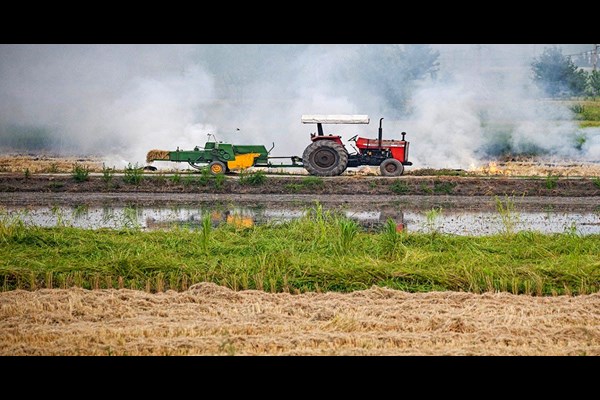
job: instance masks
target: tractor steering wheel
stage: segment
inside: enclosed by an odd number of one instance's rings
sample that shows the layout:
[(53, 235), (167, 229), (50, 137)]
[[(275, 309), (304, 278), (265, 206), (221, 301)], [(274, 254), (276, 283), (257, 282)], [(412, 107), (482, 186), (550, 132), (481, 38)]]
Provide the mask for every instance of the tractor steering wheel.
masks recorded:
[(353, 141), (357, 142), (356, 141), (358, 135), (356, 135), (354, 136), (349, 139), (348, 138), (348, 142)]

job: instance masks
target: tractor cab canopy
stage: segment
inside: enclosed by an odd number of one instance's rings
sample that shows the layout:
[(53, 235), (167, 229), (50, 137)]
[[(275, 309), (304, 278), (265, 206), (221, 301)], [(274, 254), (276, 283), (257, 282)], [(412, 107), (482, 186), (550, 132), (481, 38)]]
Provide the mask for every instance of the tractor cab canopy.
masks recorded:
[(368, 115), (342, 115), (339, 114), (335, 115), (302, 115), (301, 122), (305, 124), (309, 123), (326, 124), (368, 124), (370, 121)]

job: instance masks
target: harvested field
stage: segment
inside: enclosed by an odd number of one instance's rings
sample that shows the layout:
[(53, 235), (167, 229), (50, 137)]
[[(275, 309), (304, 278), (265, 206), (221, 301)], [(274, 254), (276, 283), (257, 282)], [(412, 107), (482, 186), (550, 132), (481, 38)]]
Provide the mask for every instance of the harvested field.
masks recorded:
[[(549, 175), (565, 177), (600, 177), (600, 162), (586, 162), (574, 160), (562, 160), (527, 158), (515, 158), (485, 162), (479, 165), (472, 165), (463, 170), (454, 170), (423, 168), (412, 166), (405, 169), (404, 176), (434, 176), (442, 174), (477, 176), (510, 176), (533, 177), (545, 177)], [(40, 173), (71, 173), (75, 164), (85, 167), (92, 173), (102, 173), (104, 161), (100, 156), (79, 156), (65, 157), (49, 154), (33, 154), (5, 153), (0, 155), (0, 172), (21, 174), (27, 169), (31, 174)], [(169, 150), (153, 149), (147, 153), (145, 162), (150, 164), (165, 172), (176, 171), (183, 167), (189, 170), (194, 171), (187, 163), (161, 162), (152, 163), (152, 160), (169, 160)], [(373, 176), (380, 175), (378, 167), (363, 166), (349, 169), (343, 175)], [(308, 173), (302, 168), (274, 168), (270, 170), (263, 168), (255, 169), (282, 174), (303, 175)], [(106, 164), (107, 167), (122, 171), (126, 167)], [(137, 165), (142, 166), (140, 160)]]
[(30, 174), (45, 173), (71, 173), (75, 164), (85, 168), (92, 172), (101, 172), (103, 163), (100, 157), (61, 157), (50, 155), (35, 155), (13, 154), (0, 155), (0, 172), (18, 173), (22, 174), (27, 170)]
[(0, 355), (562, 355), (600, 355), (600, 294), (569, 296), (540, 297), (495, 293), (477, 294), (453, 292), (410, 293), (375, 287), (346, 294), (338, 293), (273, 294), (260, 291), (234, 291), (209, 283), (202, 283), (182, 292), (171, 291), (153, 294), (125, 289), (118, 290), (44, 289), (30, 292), (20, 290), (0, 293)]

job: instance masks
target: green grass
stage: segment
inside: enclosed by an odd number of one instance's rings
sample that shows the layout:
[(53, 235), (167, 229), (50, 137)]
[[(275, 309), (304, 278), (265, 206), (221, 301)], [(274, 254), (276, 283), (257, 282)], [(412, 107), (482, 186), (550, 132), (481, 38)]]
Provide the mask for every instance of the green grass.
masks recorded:
[(321, 187), (325, 184), (322, 177), (314, 176), (307, 176), (302, 178), (301, 183), (304, 186), (310, 188), (316, 188)]
[(199, 183), (198, 182), (195, 177), (196, 176), (189, 174), (191, 175), (186, 175), (183, 179), (183, 185), (186, 186), (191, 186), (197, 183)]
[(600, 101), (582, 101), (573, 103), (570, 107), (571, 111), (575, 114), (575, 119), (586, 121), (600, 121)]
[(434, 185), (433, 192), (437, 194), (451, 194), (458, 183), (454, 182), (445, 182), (436, 180), (435, 182), (434, 180)]
[(322, 177), (314, 176), (307, 176), (302, 178), (299, 182), (285, 184), (284, 187), (288, 192), (297, 193), (301, 191), (306, 189), (315, 190), (320, 188), (324, 186), (324, 182)]
[(133, 166), (130, 162), (124, 170), (124, 174), (123, 179), (126, 183), (134, 185), (139, 185), (143, 179), (143, 172), (137, 163)]
[[(252, 289), (276, 292), (338, 291), (343, 292), (370, 288), (374, 285), (413, 292), (442, 291), (461, 291), (478, 293), (498, 291), (534, 295), (586, 294), (600, 292), (600, 235), (579, 236), (574, 229), (561, 234), (542, 234), (529, 231), (515, 233), (509, 229), (501, 234), (488, 236), (466, 236), (442, 234), (435, 229), (435, 220), (441, 210), (433, 210), (428, 215), (431, 231), (424, 233), (397, 232), (393, 221), (377, 232), (368, 232), (344, 217), (328, 211), (317, 205), (303, 218), (280, 224), (257, 225), (247, 228), (228, 225), (211, 226), (207, 216), (202, 223), (202, 229), (173, 228), (169, 230), (144, 231), (133, 223), (128, 229), (114, 230), (105, 229), (87, 230), (58, 224), (51, 228), (26, 226), (21, 220), (6, 214), (0, 218), (0, 290), (82, 287), (90, 289), (123, 287), (150, 291), (183, 290), (198, 282), (213, 282), (236, 290)], [(503, 212), (510, 214), (510, 206), (504, 205)]]
[(181, 174), (177, 172), (174, 172), (169, 178), (170, 181), (174, 184), (178, 184), (180, 183), (182, 178), (181, 179)]
[(396, 194), (405, 194), (409, 192), (409, 188), (406, 182), (403, 181), (399, 179), (397, 179), (390, 185), (390, 189)]
[(242, 169), (239, 174), (239, 183), (242, 185), (250, 185), (257, 186), (261, 185), (265, 183), (267, 179), (265, 172), (260, 170), (253, 172)]
[(511, 199), (506, 196), (503, 202), (497, 195), (495, 198), (496, 210), (500, 217), (502, 224), (503, 229), (503, 233), (508, 236), (514, 235), (516, 232), (516, 227), (519, 222), (520, 218), (514, 207), (514, 203)]
[(72, 178), (77, 182), (83, 182), (88, 180), (89, 178), (89, 167), (80, 165), (76, 162), (73, 166), (72, 171)]
[(568, 102), (570, 110), (573, 112), (573, 117), (578, 123), (580, 128), (600, 127), (600, 100), (578, 100)]
[(579, 127), (581, 128), (596, 127), (600, 127), (600, 121), (582, 121), (579, 123)]
[(559, 177), (555, 175), (553, 175), (549, 173), (545, 179), (545, 185), (547, 189), (554, 189), (556, 188)]
[(224, 174), (218, 174), (213, 177), (214, 179), (214, 185), (216, 189), (221, 189), (224, 185), (226, 178)]
[(284, 187), (288, 192), (297, 193), (305, 187), (299, 183), (287, 183), (289, 184), (285, 184)]
[(114, 166), (113, 168), (106, 167), (104, 163), (103, 162), (102, 169), (102, 178), (104, 182), (108, 185), (112, 181), (114, 174), (115, 170)]

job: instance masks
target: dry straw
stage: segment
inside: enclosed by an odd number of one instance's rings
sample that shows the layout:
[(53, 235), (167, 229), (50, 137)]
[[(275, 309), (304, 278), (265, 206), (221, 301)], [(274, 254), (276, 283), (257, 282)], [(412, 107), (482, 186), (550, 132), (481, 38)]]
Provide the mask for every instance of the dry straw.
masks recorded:
[(154, 150), (150, 150), (147, 154), (146, 161), (149, 163), (155, 160), (169, 160), (169, 151), (164, 150), (152, 149)]

